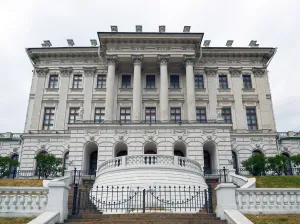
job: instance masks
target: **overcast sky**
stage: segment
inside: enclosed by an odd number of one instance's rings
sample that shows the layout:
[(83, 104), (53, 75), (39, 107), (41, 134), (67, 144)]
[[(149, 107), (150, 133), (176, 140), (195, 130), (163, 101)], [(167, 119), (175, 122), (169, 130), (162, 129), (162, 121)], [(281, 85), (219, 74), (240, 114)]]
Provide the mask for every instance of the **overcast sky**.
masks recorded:
[(32, 47), (40, 47), (43, 40), (51, 40), (53, 46), (66, 46), (68, 38), (74, 39), (76, 46), (84, 46), (89, 45), (89, 39), (97, 39), (96, 31), (110, 31), (110, 25), (118, 25), (120, 31), (135, 31), (135, 25), (143, 25), (143, 31), (156, 32), (159, 25), (166, 25), (167, 32), (181, 32), (184, 25), (191, 25), (191, 32), (204, 32), (204, 39), (211, 39), (211, 46), (224, 46), (228, 39), (234, 39), (234, 46), (248, 46), (250, 40), (257, 40), (261, 47), (278, 47), (277, 53), (269, 66), (269, 76), (277, 127), (277, 131), (300, 130), (300, 72), (298, 68), (300, 61), (300, 43), (299, 39), (300, 31), (300, 0), (253, 0), (249, 1), (237, 0), (186, 0), (182, 1), (176, 0), (121, 0), (109, 1), (99, 0), (95, 1), (89, 0), (82, 1), (76, 0), (53, 0), (49, 1), (39, 0), (0, 0), (0, 63), (1, 67), (0, 92), (0, 132), (22, 132), (24, 127), (33, 68), (25, 52), (25, 48)]

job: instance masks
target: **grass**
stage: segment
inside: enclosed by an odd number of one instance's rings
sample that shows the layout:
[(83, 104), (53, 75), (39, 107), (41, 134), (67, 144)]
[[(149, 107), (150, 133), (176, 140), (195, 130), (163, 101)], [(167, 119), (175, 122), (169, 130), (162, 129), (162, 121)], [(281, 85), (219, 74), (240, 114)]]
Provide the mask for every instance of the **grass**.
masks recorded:
[(300, 176), (258, 176), (260, 177), (255, 177), (256, 179), (256, 187), (259, 188), (300, 188)]
[(18, 218), (12, 218), (0, 217), (0, 223), (3, 224), (26, 224), (35, 218), (35, 217)]
[[(0, 179), (0, 187), (8, 186), (19, 187), (19, 186), (26, 187), (43, 187), (43, 185), (42, 180), (34, 179)], [(1, 224), (3, 223), (1, 222), (0, 222)]]
[(286, 215), (244, 215), (249, 219), (255, 224), (299, 224), (300, 222), (300, 214), (290, 214)]

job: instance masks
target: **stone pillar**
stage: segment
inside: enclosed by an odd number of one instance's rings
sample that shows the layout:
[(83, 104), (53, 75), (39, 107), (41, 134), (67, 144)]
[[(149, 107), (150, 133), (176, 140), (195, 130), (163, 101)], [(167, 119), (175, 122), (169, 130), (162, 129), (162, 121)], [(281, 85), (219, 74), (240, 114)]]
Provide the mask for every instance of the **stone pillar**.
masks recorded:
[(234, 108), (235, 115), (235, 121), (232, 113), (233, 126), (233, 129), (247, 130), (248, 129), (247, 124), (246, 112), (242, 101), (242, 94), (243, 82), (241, 77), (242, 69), (243, 68), (229, 68), (229, 72), (231, 76), (232, 83), (232, 87), (235, 101), (234, 103), (234, 107), (233, 109), (232, 107), (232, 112)]
[(106, 92), (105, 111), (105, 120), (108, 121), (112, 121), (113, 119), (114, 100), (114, 92), (115, 85), (114, 87), (115, 76), (115, 72), (117, 59), (117, 55), (106, 56), (108, 66), (108, 70), (106, 84)]
[(158, 59), (160, 66), (160, 119), (162, 122), (166, 122), (169, 121), (169, 110), (168, 93), (169, 89), (168, 76), (168, 71), (167, 69), (168, 61), (170, 57), (169, 55), (158, 55)]
[(207, 113), (208, 120), (209, 119), (215, 120), (217, 117), (217, 110), (216, 112), (217, 104), (217, 90), (218, 86), (216, 74), (217, 74), (217, 68), (205, 68), (205, 72), (207, 79), (208, 86), (207, 86), (209, 97), (209, 113)]
[(142, 88), (141, 77), (141, 69), (143, 57), (143, 55), (132, 55), (132, 59), (134, 67), (133, 88), (133, 107), (132, 120), (133, 122), (137, 122), (142, 120), (141, 113), (142, 97), (141, 86)]
[(194, 72), (193, 65), (194, 67), (195, 56), (193, 55), (184, 55), (184, 60), (186, 68), (186, 100), (187, 115), (188, 121), (193, 122), (197, 121), (196, 120), (196, 110), (195, 95)]
[(220, 183), (216, 188), (217, 207), (216, 208), (216, 216), (223, 220), (225, 219), (225, 216), (224, 211), (228, 209), (237, 209), (235, 191), (237, 187), (232, 183)]
[(92, 99), (93, 87), (93, 83), (94, 77), (96, 73), (96, 67), (85, 67), (83, 68), (84, 72), (84, 76), (85, 74), (83, 81), (84, 79), (84, 98), (83, 111), (84, 111), (82, 119), (85, 120), (92, 120), (95, 118), (91, 117), (92, 108), (91, 110), (92, 104)]

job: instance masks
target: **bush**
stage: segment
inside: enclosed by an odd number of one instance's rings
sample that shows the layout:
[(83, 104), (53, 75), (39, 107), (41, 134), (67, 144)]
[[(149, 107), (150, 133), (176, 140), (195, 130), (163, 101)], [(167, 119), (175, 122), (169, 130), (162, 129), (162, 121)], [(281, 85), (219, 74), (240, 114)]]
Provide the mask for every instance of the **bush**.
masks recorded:
[(246, 160), (242, 162), (242, 164), (246, 170), (251, 174), (249, 175), (256, 176), (261, 176), (265, 174), (266, 168), (266, 159), (263, 155), (257, 154), (252, 156)]
[(293, 162), (294, 166), (300, 166), (300, 154), (298, 154), (293, 156), (289, 159)]
[(60, 166), (62, 162), (61, 159), (57, 158), (53, 155), (49, 154), (40, 154), (36, 156), (37, 166), (37, 170), (39, 175), (45, 177), (46, 180), (49, 176), (58, 176), (58, 175), (62, 170), (62, 168)]
[(1, 157), (0, 155), (0, 178), (2, 178), (8, 176), (9, 176), (11, 169), (18, 166), (19, 164), (19, 162), (15, 160), (13, 160), (9, 157)]
[(287, 166), (288, 160), (285, 156), (281, 155), (277, 155), (273, 157), (268, 157), (267, 160), (267, 164), (266, 169), (273, 172), (279, 176), (283, 174), (283, 173), (287, 173), (288, 168)]

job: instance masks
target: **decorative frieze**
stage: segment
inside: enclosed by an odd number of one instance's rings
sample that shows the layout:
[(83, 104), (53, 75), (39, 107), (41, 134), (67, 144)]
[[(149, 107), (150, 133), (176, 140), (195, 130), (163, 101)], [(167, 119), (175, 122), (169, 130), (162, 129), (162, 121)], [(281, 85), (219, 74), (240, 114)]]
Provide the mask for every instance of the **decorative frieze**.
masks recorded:
[(158, 61), (160, 65), (167, 65), (170, 57), (170, 55), (158, 55)]
[(97, 70), (97, 68), (95, 67), (83, 67), (84, 72), (86, 76), (91, 76), (95, 75), (95, 74)]
[(240, 77), (240, 76), (242, 72), (242, 68), (236, 68), (230, 67), (229, 70), (230, 75), (233, 77)]
[(73, 70), (73, 68), (71, 67), (60, 67), (59, 70), (60, 70), (60, 74), (63, 76), (68, 76), (72, 74)]
[(216, 76), (218, 69), (217, 67), (209, 68), (208, 67), (204, 68), (204, 69), (206, 76)]
[(49, 70), (49, 68), (47, 67), (43, 68), (36, 68), (37, 75), (40, 76), (46, 76), (48, 74)]
[(255, 76), (259, 76), (260, 77), (264, 75), (266, 70), (265, 68), (258, 68), (254, 67), (253, 69), (252, 67), (252, 71), (254, 75)]

